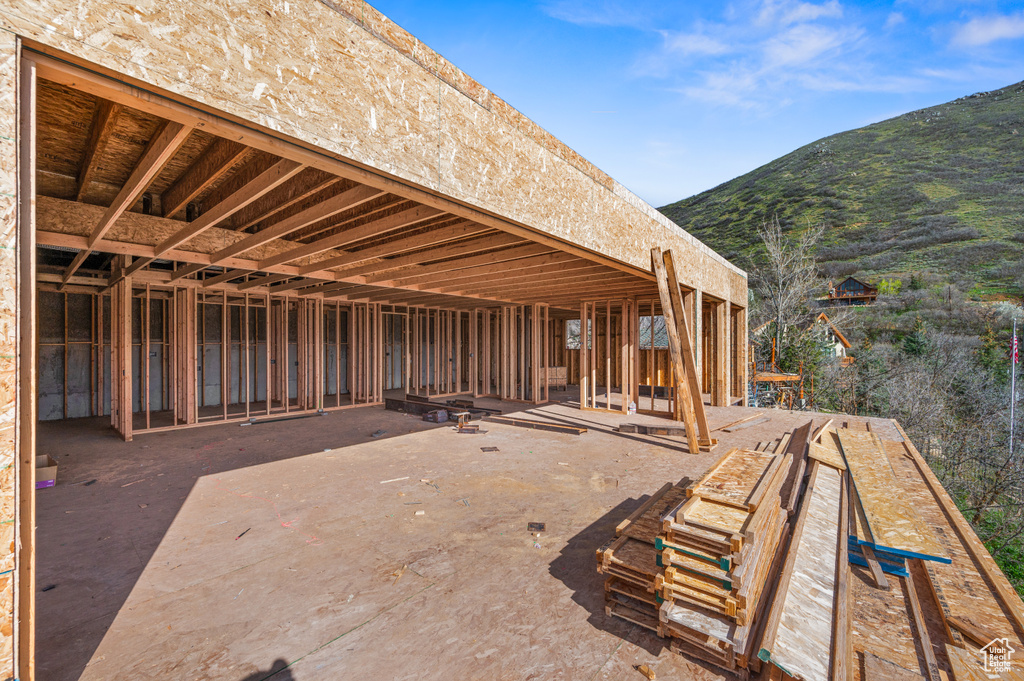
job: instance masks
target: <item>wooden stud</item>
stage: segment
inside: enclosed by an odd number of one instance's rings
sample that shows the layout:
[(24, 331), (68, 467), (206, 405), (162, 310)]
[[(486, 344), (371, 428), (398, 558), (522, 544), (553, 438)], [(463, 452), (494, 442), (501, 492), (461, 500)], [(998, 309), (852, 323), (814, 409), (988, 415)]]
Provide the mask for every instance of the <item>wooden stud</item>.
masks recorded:
[(78, 269), (92, 251), (98, 241), (102, 239), (118, 218), (135, 203), (167, 161), (174, 155), (193, 129), (176, 122), (165, 121), (153, 136), (141, 158), (110, 206), (106, 210), (98, 224), (94, 227), (88, 239), (88, 247), (78, 253), (63, 274), (62, 280), (64, 285)]
[(37, 73), (35, 63), (25, 60), (19, 41), (17, 55), (19, 62), (17, 81), (17, 214), (15, 247), (17, 260), (16, 288), (17, 312), (17, 350), (15, 362), (17, 369), (15, 436), (17, 470), (15, 479), (17, 503), (16, 529), (17, 541), (12, 548), (15, 552), (14, 639), (15, 675), (24, 680), (35, 679), (36, 515), (35, 495), (36, 473), (36, 427), (38, 415), (36, 366), (38, 362), (36, 292), (37, 272), (35, 205), (36, 195), (36, 129)]

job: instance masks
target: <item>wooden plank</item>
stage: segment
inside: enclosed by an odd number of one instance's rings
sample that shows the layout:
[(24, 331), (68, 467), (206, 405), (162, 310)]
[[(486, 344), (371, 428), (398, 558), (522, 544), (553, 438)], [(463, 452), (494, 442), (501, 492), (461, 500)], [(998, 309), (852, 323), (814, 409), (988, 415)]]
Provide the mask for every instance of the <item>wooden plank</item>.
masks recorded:
[[(685, 361), (683, 357), (683, 349), (679, 331), (680, 325), (674, 315), (674, 299), (671, 292), (674, 285), (677, 298), (678, 296), (678, 283), (669, 281), (662, 252), (659, 248), (653, 248), (652, 253), (652, 262), (658, 286), (669, 343), (671, 363), (674, 373), (682, 381), (686, 374)], [(683, 419), (687, 433), (688, 447), (691, 454), (700, 454), (700, 434), (697, 429), (695, 407), (689, 390), (676, 388), (677, 399), (681, 398)], [(653, 314), (652, 316), (651, 337), (653, 346)]]
[[(9, 535), (15, 557), (16, 573), (10, 577), (15, 580), (14, 609), (4, 616), (17, 619), (12, 630), (5, 631), (5, 640), (13, 639), (16, 668), (6, 670), (27, 681), (35, 678), (36, 619), (35, 614), (37, 565), (36, 554), (36, 456), (38, 409), (37, 393), (38, 381), (37, 296), (35, 283), (37, 278), (36, 223), (37, 169), (37, 71), (34, 63), (23, 58), (23, 52), (19, 49), (20, 62), (17, 83), (17, 182), (16, 233), (5, 238), (5, 248), (13, 249), (17, 267), (14, 290), (7, 290), (7, 305), (15, 304), (17, 313), (16, 330), (10, 328), (11, 321), (7, 320), (7, 343), (15, 334), (17, 385), (6, 384), (8, 413), (4, 421), (15, 429), (7, 435), (15, 472), (15, 490), (5, 489), (4, 494), (17, 494), (17, 517), (3, 520), (16, 520), (15, 532)], [(8, 260), (8, 267), (15, 264)]]
[(957, 590), (946, 593), (951, 600), (958, 595), (972, 614), (984, 615), (987, 628), (998, 629), (1001, 636), (1017, 636), (1024, 642), (1024, 604), (958, 508), (897, 422), (891, 421), (904, 442), (887, 444), (887, 450), (902, 450), (902, 457), (890, 452), (890, 459), (903, 475), (899, 476), (901, 488), (920, 498), (918, 506), (929, 520), (930, 527), (943, 528), (943, 535), (957, 553), (957, 569), (938, 566), (937, 571), (941, 580), (956, 585)]
[(175, 122), (165, 121), (153, 136), (146, 149), (127, 180), (88, 237), (88, 246), (77, 254), (62, 276), (62, 281), (65, 285), (92, 251), (97, 242), (101, 240), (121, 215), (132, 206), (166, 163), (175, 153), (191, 132), (192, 128)]
[(903, 496), (893, 492), (899, 489), (894, 472), (877, 435), (867, 432), (857, 432), (843, 429), (838, 431), (841, 450), (851, 473), (854, 486), (868, 523), (872, 547), (901, 555), (949, 563), (950, 559), (931, 531), (923, 522), (915, 509)]
[(952, 676), (955, 681), (1024, 681), (1024, 672), (1018, 667), (1014, 666), (1007, 670), (1000, 672), (986, 672), (986, 657), (984, 652), (969, 650), (953, 646), (947, 643), (945, 647), (950, 667), (952, 671)]
[(206, 189), (250, 149), (244, 145), (224, 138), (218, 137), (189, 168), (185, 170), (177, 180), (161, 194), (161, 209), (164, 217), (172, 217), (185, 207), (191, 201)]
[(808, 445), (808, 455), (809, 457), (839, 470), (846, 470), (846, 465), (839, 450), (831, 447), (825, 446), (813, 441)]
[(864, 658), (864, 681), (924, 681), (925, 677), (916, 672), (904, 668), (892, 662), (865, 651), (863, 654)]
[(733, 449), (722, 459), (712, 475), (706, 476), (687, 489), (687, 496), (698, 496), (708, 500), (732, 505), (750, 512), (755, 511), (762, 494), (783, 459), (778, 455)]
[(879, 561), (876, 557), (873, 550), (870, 545), (864, 544), (858, 547), (863, 554), (866, 563), (875, 581), (876, 588), (889, 589), (888, 582), (885, 576), (883, 569)]
[(625, 519), (616, 526), (615, 535), (617, 537), (621, 536), (623, 530), (645, 513), (655, 504), (673, 487), (673, 483), (667, 483), (656, 492), (646, 501), (635, 510)]
[(978, 626), (965, 617), (949, 616), (946, 620), (953, 629), (969, 639), (980, 647), (986, 646), (997, 638), (997, 635)]
[(681, 344), (682, 356), (685, 376), (677, 375), (682, 391), (689, 390), (691, 404), (693, 408), (700, 437), (703, 442), (710, 440), (710, 430), (703, 402), (703, 395), (699, 384), (693, 343), (690, 333), (692, 328), (682, 296), (672, 254), (669, 250), (664, 252), (663, 259), (668, 282), (674, 320), (676, 323)]
[(496, 416), (492, 415), (485, 418), (486, 421), (507, 425), (537, 430), (566, 434), (581, 435), (587, 432), (586, 428), (553, 423), (529, 420), (504, 416)]
[(731, 433), (764, 423), (769, 422), (772, 418), (765, 416), (763, 416), (756, 419), (744, 422), (734, 426), (724, 427), (720, 429), (724, 432)]
[(913, 622), (917, 641), (924, 657), (926, 669), (926, 677), (931, 681), (941, 681), (937, 662), (932, 645), (927, 626), (918, 598), (913, 576), (912, 568), (903, 579), (904, 591), (911, 606), (909, 611)]
[(841, 501), (839, 512), (840, 524), (837, 539), (839, 554), (836, 561), (835, 593), (831, 664), (831, 681), (846, 681), (853, 676), (852, 617), (852, 590), (849, 585), (850, 571), (848, 556), (849, 495), (850, 489), (846, 475), (840, 473)]
[(840, 535), (840, 517), (842, 474), (834, 469), (812, 462), (810, 480), (794, 531), (792, 541), (764, 637), (758, 656), (761, 660), (772, 663), (790, 675), (809, 681), (827, 681), (829, 677), (833, 635), (834, 601), (836, 590), (836, 566), (840, 544), (846, 538)]
[(722, 430), (756, 419), (764, 415), (762, 411), (757, 413), (753, 414), (717, 427), (713, 429), (713, 431)]

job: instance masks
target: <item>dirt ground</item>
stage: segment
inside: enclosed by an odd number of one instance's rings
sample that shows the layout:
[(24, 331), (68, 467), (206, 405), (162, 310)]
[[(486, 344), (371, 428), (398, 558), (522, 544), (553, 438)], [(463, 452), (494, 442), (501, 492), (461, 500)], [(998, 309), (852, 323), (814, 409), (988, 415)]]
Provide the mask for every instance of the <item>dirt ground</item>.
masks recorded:
[[(682, 439), (617, 433), (619, 423), (665, 423), (655, 417), (580, 411), (567, 403), (532, 408), (501, 402), (506, 413), (521, 409), (535, 418), (588, 427), (583, 436), (556, 434), (485, 422), (479, 435), (457, 434), (450, 424), (428, 424), (415, 417), (371, 407), (269, 424), (226, 424), (139, 436), (128, 444), (116, 439), (104, 418), (41, 423), (38, 450), (59, 460), (58, 486), (38, 491), (37, 665), (40, 679), (223, 679), (232, 681), (350, 679), (643, 679), (632, 667), (648, 663), (662, 679), (724, 678), (710, 667), (673, 654), (656, 635), (604, 614), (603, 576), (596, 572), (595, 551), (613, 535), (615, 526), (662, 484), (699, 476), (728, 446), (754, 447), (820, 415), (769, 410), (770, 421), (732, 433), (719, 432), (720, 450), (695, 456), (687, 453)], [(755, 409), (708, 408), (712, 428), (750, 415)], [(532, 521), (547, 523), (539, 538), (526, 531)]]

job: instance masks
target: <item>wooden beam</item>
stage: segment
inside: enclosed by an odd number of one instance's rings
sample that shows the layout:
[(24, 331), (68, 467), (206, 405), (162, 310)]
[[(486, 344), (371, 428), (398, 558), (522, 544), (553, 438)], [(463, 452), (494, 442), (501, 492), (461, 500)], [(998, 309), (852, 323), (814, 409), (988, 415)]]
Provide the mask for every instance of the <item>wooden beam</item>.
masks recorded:
[(415, 288), (436, 290), (444, 292), (481, 291), (510, 288), (524, 290), (532, 285), (549, 287), (556, 283), (563, 284), (592, 281), (597, 276), (602, 275), (603, 283), (610, 284), (617, 282), (631, 282), (636, 280), (623, 274), (621, 278), (615, 275), (608, 275), (609, 271), (606, 266), (580, 261), (563, 265), (528, 268), (511, 268), (461, 279), (447, 279), (427, 284), (413, 284)]
[[(36, 432), (38, 417), (38, 360), (36, 276), (37, 258), (35, 239), (36, 232), (37, 118), (37, 76), (35, 64), (25, 59), (23, 50), (19, 46), (14, 63), (18, 64), (16, 99), (17, 112), (16, 205), (16, 233), (5, 238), (5, 246), (13, 249), (16, 260), (15, 281), (8, 303), (13, 300), (17, 310), (16, 329), (7, 324), (8, 343), (13, 336), (16, 344), (14, 357), (7, 360), (16, 366), (17, 382), (8, 379), (6, 400), (13, 429), (13, 450), (16, 483), (14, 490), (6, 489), (5, 494), (17, 493), (16, 517), (3, 519), (17, 521), (9, 538), (10, 550), (14, 551), (16, 572), (11, 575), (14, 587), (12, 610), (7, 612), (15, 619), (13, 629), (7, 636), (13, 636), (16, 648), (13, 652), (15, 667), (4, 670), (26, 681), (35, 680), (36, 642), (35, 612), (36, 592)], [(15, 265), (8, 259), (8, 268)]]
[(228, 218), (236, 212), (294, 176), (302, 170), (303, 166), (288, 159), (281, 159), (267, 170), (261, 173), (201, 216), (158, 245), (155, 250), (157, 257), (177, 247)]
[[(310, 274), (314, 272), (341, 269), (339, 270), (347, 273), (351, 270), (356, 270), (375, 271), (378, 259), (466, 237), (493, 232), (492, 228), (484, 227), (466, 220), (437, 230), (402, 238), (398, 238), (383, 244), (353, 252), (345, 252), (341, 255), (335, 256), (304, 266), (300, 268), (303, 274)], [(356, 271), (351, 274), (358, 274), (364, 272)]]
[(252, 270), (238, 269), (233, 269), (220, 275), (202, 280), (203, 286), (208, 288), (236, 279), (252, 272)]
[(682, 389), (690, 391), (690, 402), (694, 410), (699, 433), (703, 442), (710, 442), (710, 431), (703, 403), (703, 398), (698, 379), (693, 343), (690, 336), (691, 321), (688, 317), (682, 301), (682, 297), (671, 251), (665, 251), (663, 257), (673, 311), (678, 328), (685, 372), (685, 376), (676, 376), (682, 384)]
[(427, 206), (419, 206), (375, 220), (365, 224), (293, 249), (283, 253), (261, 260), (261, 269), (275, 265), (291, 262), (298, 259), (350, 244), (361, 240), (406, 227), (441, 215), (441, 211)]
[(121, 214), (132, 206), (167, 161), (174, 155), (193, 129), (176, 122), (168, 122), (163, 123), (151, 139), (146, 149), (129, 177), (88, 238), (88, 247), (77, 254), (65, 272), (64, 277), (65, 282), (73, 275), (92, 251), (96, 243), (100, 241)]
[[(509, 261), (520, 258), (551, 253), (553, 249), (548, 246), (537, 244), (518, 245), (523, 243), (522, 239), (513, 235), (499, 234), (475, 242), (471, 241), (449, 246), (443, 246), (424, 252), (417, 252), (399, 259), (399, 262), (385, 261), (379, 263), (380, 272), (366, 277), (368, 283), (392, 280), (402, 277), (413, 277), (430, 275)], [(468, 257), (460, 257), (482, 250), (510, 245), (514, 247), (494, 252)], [(442, 262), (420, 264), (436, 258), (450, 258)]]
[[(678, 288), (675, 282), (670, 280), (665, 263), (665, 259), (660, 248), (653, 248), (652, 253), (652, 261), (657, 280), (664, 318), (669, 342), (671, 365), (678, 383), (686, 382), (686, 368), (683, 353), (683, 346), (679, 332), (682, 325), (676, 317), (676, 309), (681, 307), (681, 301), (677, 301), (678, 295)], [(691, 454), (700, 454), (700, 435), (697, 428), (696, 417), (691, 393), (684, 385), (676, 384), (675, 389), (675, 398), (681, 402), (683, 419), (687, 432), (688, 448)], [(653, 319), (651, 333), (653, 339)], [(673, 287), (675, 294), (673, 298)]]
[(140, 270), (157, 258), (224, 221), (240, 209), (289, 179), (301, 170), (301, 166), (290, 160), (282, 159), (238, 189), (201, 216), (176, 232), (154, 248), (154, 257), (136, 260), (130, 267), (125, 270), (123, 276), (130, 275)]
[[(445, 281), (457, 281), (458, 279), (507, 271), (511, 268), (517, 269), (533, 267), (563, 265), (581, 260), (572, 254), (560, 252), (552, 252), (547, 254), (460, 269), (455, 273), (451, 274)], [(414, 276), (402, 276), (390, 280), (376, 282), (391, 286), (401, 286), (439, 281), (434, 272), (429, 273), (418, 273)]]
[(106, 100), (101, 99), (94, 114), (90, 129), (90, 134), (86, 149), (86, 153), (77, 178), (77, 186), (75, 196), (75, 201), (82, 201), (87, 186), (91, 182), (97, 167), (97, 162), (106, 146), (109, 137), (115, 126), (118, 115), (121, 110), (121, 106)]
[(161, 194), (161, 209), (164, 217), (172, 217), (184, 208), (187, 204), (213, 184), (219, 178), (250, 149), (244, 145), (224, 138), (217, 138), (193, 164), (183, 172), (176, 181)]
[(265, 286), (291, 278), (294, 275), (288, 274), (273, 274), (265, 276), (251, 279), (245, 282), (238, 284), (237, 288), (239, 291), (261, 286)]
[(276, 222), (302, 210), (310, 204), (318, 203), (340, 192), (334, 185), (347, 182), (339, 177), (314, 168), (307, 167), (288, 184), (277, 188), (260, 199), (247, 206), (232, 217), (231, 228), (237, 231), (245, 231), (254, 227), (259, 231), (261, 224), (273, 218)]
[[(296, 231), (304, 227), (350, 209), (368, 201), (381, 194), (379, 190), (363, 186), (358, 186), (299, 212), (212, 254), (210, 258), (210, 265), (219, 264), (230, 258)], [(179, 278), (203, 269), (198, 267), (187, 267), (182, 270)], [(272, 265), (263, 265), (255, 269), (265, 269)]]

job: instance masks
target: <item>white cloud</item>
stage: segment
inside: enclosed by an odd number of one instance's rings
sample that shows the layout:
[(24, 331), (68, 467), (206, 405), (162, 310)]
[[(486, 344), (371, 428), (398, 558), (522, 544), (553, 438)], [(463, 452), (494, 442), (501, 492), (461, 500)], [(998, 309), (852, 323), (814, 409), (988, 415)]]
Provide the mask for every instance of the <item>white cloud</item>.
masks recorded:
[(838, 30), (816, 25), (802, 24), (789, 29), (767, 41), (764, 48), (764, 69), (772, 69), (803, 65), (818, 59), (826, 53), (836, 50), (856, 36), (857, 31)]
[(902, 13), (898, 12), (893, 12), (888, 15), (884, 27), (887, 31), (906, 22), (906, 18)]
[(997, 15), (981, 18), (975, 18), (960, 27), (955, 33), (952, 40), (953, 45), (961, 47), (974, 47), (986, 45), (998, 40), (1013, 39), (1024, 37), (1024, 12), (1020, 12), (1014, 15)]
[(541, 5), (542, 10), (553, 18), (584, 26), (611, 26), (641, 28), (648, 27), (657, 11), (640, 1), (616, 0), (595, 0), (591, 2), (582, 2), (578, 0), (552, 0)]
[(662, 31), (666, 51), (686, 55), (721, 55), (731, 52), (732, 48), (724, 42), (700, 33), (677, 33)]
[(841, 18), (844, 10), (838, 0), (830, 0), (822, 5), (805, 2), (793, 2), (789, 0), (765, 0), (757, 21), (762, 24), (777, 24), (784, 26), (813, 21), (824, 18)]

